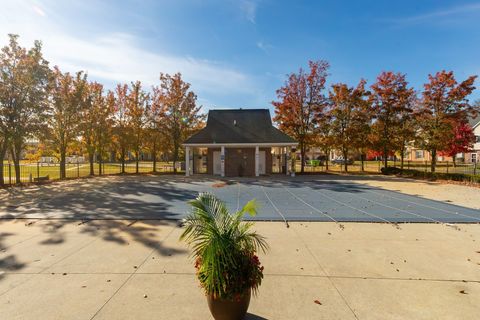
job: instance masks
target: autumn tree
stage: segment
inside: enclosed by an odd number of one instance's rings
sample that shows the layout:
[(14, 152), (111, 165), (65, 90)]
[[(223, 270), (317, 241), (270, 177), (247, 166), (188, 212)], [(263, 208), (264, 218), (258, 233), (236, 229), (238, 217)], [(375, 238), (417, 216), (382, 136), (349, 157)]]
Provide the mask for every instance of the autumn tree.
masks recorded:
[(157, 156), (160, 151), (168, 152), (172, 148), (171, 141), (164, 130), (166, 129), (163, 125), (163, 118), (165, 115), (163, 109), (162, 101), (163, 101), (159, 95), (162, 95), (162, 90), (154, 89), (151, 100), (151, 105), (147, 112), (148, 123), (147, 130), (147, 138), (146, 142), (151, 153), (153, 161), (153, 172), (156, 172), (157, 164)]
[(470, 105), (467, 96), (475, 89), (474, 84), (476, 76), (471, 76), (460, 83), (457, 82), (452, 71), (441, 71), (433, 75), (429, 75), (429, 82), (425, 84), (419, 109), (420, 145), (424, 149), (429, 151), (431, 156), (431, 172), (435, 172), (437, 157), (437, 152), (446, 149), (451, 137), (454, 135), (454, 123), (462, 122), (466, 122), (468, 115), (474, 112), (474, 107)]
[(141, 82), (138, 81), (131, 84), (130, 92), (127, 97), (127, 108), (126, 113), (128, 120), (128, 124), (132, 136), (131, 145), (135, 154), (136, 166), (136, 173), (139, 173), (139, 162), (140, 154), (147, 125), (147, 116), (149, 105), (149, 96), (142, 88)]
[(452, 157), (454, 166), (456, 166), (456, 155), (460, 153), (465, 153), (471, 150), (476, 139), (472, 127), (467, 122), (463, 121), (452, 123), (453, 133), (449, 138), (446, 144), (446, 148), (439, 152), (440, 156), (441, 155)]
[(102, 174), (102, 158), (105, 152), (105, 145), (109, 142), (107, 141), (111, 136), (112, 118), (113, 108), (114, 104), (112, 100), (112, 94), (110, 91), (105, 97), (103, 87), (100, 83), (94, 82), (88, 84), (84, 92), (84, 107), (82, 108), (81, 125), (82, 140), (88, 155), (90, 170), (90, 175), (94, 175), (94, 169), (95, 155), (99, 164), (98, 170), (100, 175)]
[(377, 81), (371, 86), (372, 92), (371, 99), (373, 116), (375, 122), (372, 129), (383, 152), (384, 167), (388, 168), (388, 155), (393, 151), (398, 150), (398, 131), (401, 124), (401, 114), (408, 112), (409, 104), (414, 93), (413, 89), (408, 87), (405, 74), (389, 72), (383, 72), (377, 77)]
[(94, 106), (94, 99), (97, 104), (98, 102), (98, 93), (101, 97), (101, 93), (103, 89), (102, 85), (95, 83), (88, 83), (85, 87), (83, 99), (83, 105), (81, 117), (80, 116), (81, 122), (80, 128), (81, 128), (82, 141), (84, 145), (88, 155), (89, 165), (90, 171), (90, 175), (94, 175), (95, 142), (94, 135), (96, 123), (97, 118)]
[(73, 77), (70, 73), (62, 73), (58, 67), (55, 67), (51, 90), (51, 113), (49, 119), (50, 139), (53, 149), (59, 154), (60, 164), (60, 179), (66, 178), (66, 158), (67, 152), (72, 143), (78, 140), (81, 135), (82, 116), (85, 105), (85, 97), (88, 84), (87, 79), (87, 75), (81, 71), (76, 73)]
[(28, 50), (18, 45), (18, 36), (9, 34), (9, 45), (2, 48), (0, 55), (0, 185), (4, 184), (3, 173), (3, 160), (7, 151), (9, 150), (14, 163), (16, 183), (20, 183), (20, 160), (22, 152), (28, 139), (32, 140), (37, 138), (39, 132), (44, 125), (47, 109), (47, 95), (49, 75), (50, 72), (47, 61), (43, 58), (41, 42), (35, 41), (34, 46)]
[(324, 110), (322, 116), (317, 119), (318, 122), (313, 135), (313, 146), (320, 148), (325, 156), (325, 168), (328, 172), (329, 168), (329, 159), (331, 151), (335, 144), (334, 138), (332, 130), (332, 125), (329, 107), (328, 105)]
[(396, 135), (395, 136), (396, 141), (395, 145), (396, 145), (400, 154), (401, 163), (400, 166), (403, 171), (404, 167), (404, 162), (406, 149), (408, 145), (415, 141), (417, 134), (418, 130), (417, 117), (416, 118), (418, 105), (415, 93), (412, 93), (407, 101), (404, 109), (400, 110), (399, 115), (399, 123)]
[(309, 71), (307, 72), (300, 68), (299, 72), (290, 74), (284, 86), (276, 91), (278, 101), (273, 101), (272, 104), (275, 108), (275, 114), (274, 121), (278, 122), (279, 128), (296, 139), (299, 143), (301, 158), (301, 172), (304, 172), (306, 150), (311, 146), (314, 140), (314, 132), (326, 104), (326, 98), (323, 92), (325, 88), (325, 84), (328, 73), (329, 64), (325, 61), (309, 61)]
[(160, 73), (160, 85), (153, 88), (153, 95), (152, 108), (157, 115), (161, 125), (160, 129), (168, 138), (171, 142), (172, 146), (174, 172), (176, 172), (176, 164), (179, 160), (180, 148), (183, 141), (202, 126), (205, 116), (200, 113), (201, 106), (196, 105), (197, 96), (194, 92), (190, 90), (190, 84), (183, 81), (180, 73), (172, 75)]
[(102, 175), (102, 165), (106, 156), (107, 146), (112, 145), (114, 119), (115, 97), (113, 91), (108, 91), (106, 95), (98, 95), (96, 98), (99, 100), (94, 101), (94, 106), (96, 110), (97, 118), (96, 125), (94, 131), (94, 139), (96, 148), (96, 152), (98, 165), (98, 169), (99, 175)]
[(342, 83), (333, 85), (329, 95), (329, 101), (331, 105), (331, 109), (330, 113), (332, 121), (332, 131), (335, 145), (341, 150), (344, 161), (344, 171), (348, 172), (348, 165), (347, 160), (349, 157), (349, 152), (352, 148), (364, 143), (359, 136), (359, 133), (365, 130), (365, 124), (368, 128), (369, 119), (366, 116), (366, 97), (368, 93), (365, 89), (366, 80), (361, 80), (356, 88), (350, 87)]
[(128, 84), (118, 84), (115, 90), (114, 118), (114, 131), (113, 129), (114, 139), (115, 143), (119, 149), (121, 165), (121, 172), (125, 174), (125, 166), (126, 156), (129, 147), (131, 143), (131, 132), (129, 124), (128, 107)]

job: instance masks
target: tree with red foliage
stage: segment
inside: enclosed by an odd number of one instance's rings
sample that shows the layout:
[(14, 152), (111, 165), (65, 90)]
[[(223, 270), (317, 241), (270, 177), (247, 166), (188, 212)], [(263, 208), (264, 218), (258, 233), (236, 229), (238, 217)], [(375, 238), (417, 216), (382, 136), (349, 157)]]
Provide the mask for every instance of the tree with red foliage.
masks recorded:
[(325, 84), (328, 73), (329, 63), (323, 60), (309, 62), (309, 72), (304, 71), (301, 67), (298, 73), (292, 73), (289, 75), (285, 85), (276, 91), (279, 101), (273, 101), (272, 104), (275, 108), (275, 115), (274, 120), (279, 124), (279, 128), (292, 136), (298, 141), (301, 155), (301, 172), (304, 173), (305, 157), (306, 151), (312, 143), (314, 139), (314, 132), (318, 123), (323, 116), (323, 111), (326, 105), (326, 98), (323, 92), (325, 88)]
[(475, 141), (475, 137), (472, 127), (466, 122), (463, 121), (452, 124), (453, 130), (453, 134), (447, 142), (446, 145), (446, 149), (439, 152), (440, 155), (452, 157), (453, 159), (454, 166), (456, 166), (456, 155), (460, 153), (465, 153), (471, 150), (472, 146)]
[(429, 82), (424, 85), (424, 90), (422, 100), (420, 104), (418, 121), (420, 128), (420, 144), (422, 148), (429, 151), (431, 156), (431, 172), (435, 172), (437, 157), (437, 151), (448, 149), (450, 137), (454, 136), (454, 123), (467, 122), (467, 117), (475, 111), (473, 106), (470, 105), (467, 96), (475, 89), (474, 84), (476, 76), (471, 76), (461, 83), (457, 82), (452, 71), (441, 71), (433, 75), (429, 75)]

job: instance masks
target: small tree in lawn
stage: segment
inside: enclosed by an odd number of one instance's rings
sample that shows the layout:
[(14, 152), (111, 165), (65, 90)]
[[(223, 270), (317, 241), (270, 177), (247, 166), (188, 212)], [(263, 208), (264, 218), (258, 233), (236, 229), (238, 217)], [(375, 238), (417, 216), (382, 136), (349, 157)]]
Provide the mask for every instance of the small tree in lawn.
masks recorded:
[(95, 82), (89, 84), (86, 91), (85, 104), (82, 116), (82, 139), (88, 154), (90, 169), (90, 175), (94, 175), (94, 163), (95, 155), (97, 156), (99, 176), (102, 174), (102, 157), (105, 152), (105, 147), (111, 135), (110, 134), (112, 125), (113, 101), (112, 93), (109, 93), (110, 97), (104, 95), (103, 89), (103, 85)]
[(142, 88), (141, 81), (136, 82), (131, 84), (130, 91), (127, 98), (127, 107), (126, 114), (128, 118), (128, 123), (132, 136), (132, 147), (135, 153), (136, 167), (136, 173), (139, 173), (139, 160), (142, 147), (144, 134), (147, 127), (147, 120), (148, 122), (147, 114), (149, 106), (149, 96)]
[(275, 115), (274, 120), (279, 124), (279, 128), (296, 139), (299, 143), (301, 158), (301, 172), (304, 172), (306, 150), (310, 147), (315, 140), (314, 131), (318, 124), (318, 120), (326, 105), (326, 98), (323, 92), (325, 88), (325, 84), (328, 73), (329, 64), (325, 61), (309, 61), (309, 71), (307, 72), (301, 68), (298, 73), (293, 73), (289, 75), (285, 85), (276, 91), (278, 101), (273, 101), (272, 104), (275, 108)]
[(348, 171), (347, 159), (349, 158), (349, 152), (352, 147), (358, 147), (362, 142), (359, 138), (359, 133), (365, 130), (365, 124), (368, 129), (368, 119), (366, 111), (366, 102), (365, 98), (367, 95), (365, 88), (366, 81), (362, 79), (355, 89), (341, 83), (333, 85), (329, 95), (329, 99), (331, 104), (331, 108), (330, 112), (332, 120), (332, 129), (335, 145), (341, 150), (344, 160), (344, 171)]
[(335, 144), (334, 137), (332, 131), (332, 127), (331, 118), (328, 105), (324, 111), (322, 116), (317, 120), (318, 122), (317, 126), (314, 132), (314, 140), (313, 144), (321, 149), (325, 156), (325, 168), (328, 172), (329, 168), (329, 163), (330, 153)]
[(172, 145), (170, 140), (166, 131), (166, 127), (162, 124), (163, 118), (165, 115), (163, 108), (163, 100), (161, 96), (162, 91), (154, 88), (151, 101), (151, 105), (147, 113), (148, 122), (147, 135), (148, 136), (147, 143), (152, 154), (154, 172), (156, 172), (157, 162), (157, 155), (161, 152), (168, 153), (168, 151), (172, 149)]
[(160, 119), (161, 131), (165, 133), (171, 141), (173, 157), (174, 172), (176, 172), (176, 164), (179, 159), (181, 145), (186, 138), (201, 127), (206, 115), (200, 114), (201, 106), (196, 105), (197, 97), (194, 92), (190, 90), (190, 84), (183, 81), (180, 73), (172, 75), (160, 73), (160, 85), (153, 88), (153, 97), (152, 106)]
[(358, 151), (360, 155), (361, 167), (361, 172), (365, 171), (364, 161), (366, 160), (368, 150), (371, 148), (372, 144), (369, 138), (370, 138), (372, 131), (372, 122), (373, 112), (371, 102), (372, 101), (368, 98), (371, 93), (365, 90), (363, 94), (364, 98), (360, 102), (360, 103), (356, 109), (355, 116), (355, 122), (357, 131), (354, 135), (352, 143), (354, 148)]
[(404, 74), (389, 72), (383, 72), (377, 77), (377, 81), (371, 86), (372, 92), (371, 99), (373, 115), (375, 122), (372, 132), (377, 135), (377, 139), (383, 151), (384, 168), (388, 168), (388, 156), (391, 152), (398, 149), (398, 140), (397, 136), (399, 128), (401, 125), (401, 114), (407, 112), (411, 98), (414, 93), (413, 89), (408, 87), (408, 83), (405, 78)]
[(400, 166), (403, 171), (404, 168), (404, 162), (407, 145), (416, 140), (418, 130), (417, 115), (418, 102), (415, 94), (413, 92), (408, 101), (405, 108), (399, 112), (399, 124), (396, 136), (398, 149), (401, 158), (401, 162)]
[(50, 139), (52, 148), (59, 154), (60, 162), (60, 179), (66, 178), (66, 158), (67, 150), (73, 142), (81, 136), (81, 129), (83, 109), (85, 106), (85, 96), (88, 84), (86, 74), (80, 71), (74, 77), (69, 73), (62, 73), (58, 67), (55, 67), (51, 89), (51, 114), (49, 118)]
[(129, 124), (128, 107), (128, 84), (118, 84), (115, 90), (114, 120), (113, 139), (119, 150), (119, 154), (121, 163), (121, 173), (125, 173), (125, 164), (127, 152), (129, 147), (131, 143), (131, 136), (132, 136)]
[(82, 141), (84, 145), (88, 155), (90, 171), (90, 175), (94, 176), (94, 167), (95, 145), (95, 141), (94, 136), (97, 118), (95, 107), (95, 103), (98, 103), (98, 93), (101, 97), (103, 86), (97, 83), (92, 83), (86, 85), (84, 92), (84, 107), (82, 108), (81, 123), (81, 127)]
[(429, 151), (431, 156), (431, 172), (435, 172), (438, 151), (447, 149), (448, 144), (451, 140), (450, 137), (454, 136), (454, 123), (466, 122), (468, 115), (474, 113), (474, 107), (470, 105), (467, 96), (475, 89), (474, 84), (476, 76), (471, 76), (459, 84), (455, 78), (453, 72), (441, 71), (433, 75), (429, 75), (429, 82), (425, 84), (419, 109), (419, 116), (418, 118), (420, 130), (420, 144), (424, 149)]
[(4, 184), (3, 171), (3, 159), (9, 150), (14, 163), (16, 183), (20, 183), (20, 158), (27, 140), (37, 138), (44, 127), (45, 119), (48, 110), (47, 97), (50, 71), (47, 61), (43, 58), (41, 42), (35, 41), (34, 46), (28, 50), (20, 46), (18, 42), (18, 36), (9, 34), (9, 44), (1, 49), (0, 54), (0, 185)]
[(476, 138), (472, 128), (467, 122), (463, 121), (452, 123), (453, 131), (453, 135), (450, 136), (446, 144), (446, 148), (438, 153), (441, 155), (452, 157), (454, 166), (456, 166), (456, 155), (460, 153), (464, 153), (469, 152), (472, 148)]
[(96, 147), (96, 152), (98, 159), (99, 176), (102, 174), (102, 165), (106, 157), (106, 153), (107, 147), (112, 145), (113, 131), (114, 119), (115, 101), (115, 97), (113, 91), (108, 91), (106, 95), (96, 95), (94, 101), (94, 105), (96, 109), (97, 116), (97, 120), (94, 132), (94, 136)]

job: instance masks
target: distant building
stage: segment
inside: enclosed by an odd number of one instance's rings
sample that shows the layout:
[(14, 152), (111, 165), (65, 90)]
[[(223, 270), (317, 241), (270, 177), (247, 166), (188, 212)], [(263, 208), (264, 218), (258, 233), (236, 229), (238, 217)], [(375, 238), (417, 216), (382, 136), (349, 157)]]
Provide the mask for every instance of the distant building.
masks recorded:
[(475, 163), (479, 161), (480, 159), (480, 115), (475, 116), (477, 117), (470, 117), (469, 120), (469, 124), (473, 130), (475, 137), (475, 142), (471, 151), (462, 155), (464, 158), (466, 163)]
[(274, 173), (288, 173), (288, 156), (292, 147), (297, 147), (297, 141), (273, 126), (269, 109), (234, 109), (232, 110), (209, 110), (207, 126), (186, 140), (184, 144), (186, 160), (186, 175), (193, 173), (204, 173), (222, 176), (256, 176)]

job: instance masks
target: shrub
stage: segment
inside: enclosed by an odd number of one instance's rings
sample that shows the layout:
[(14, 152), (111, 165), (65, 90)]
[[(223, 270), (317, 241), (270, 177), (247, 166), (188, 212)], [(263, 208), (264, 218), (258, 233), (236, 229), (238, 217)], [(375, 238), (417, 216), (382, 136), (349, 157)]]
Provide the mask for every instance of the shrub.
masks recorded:
[(436, 173), (422, 171), (418, 170), (408, 169), (402, 169), (395, 167), (388, 167), (386, 171), (385, 168), (381, 168), (382, 173), (388, 175), (401, 175), (405, 177), (417, 178), (433, 180), (444, 180), (464, 182), (475, 183), (480, 183), (480, 175), (465, 174), (459, 173), (442, 173), (434, 172)]

